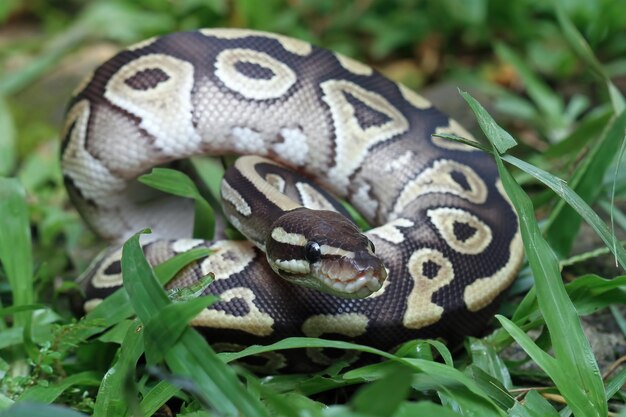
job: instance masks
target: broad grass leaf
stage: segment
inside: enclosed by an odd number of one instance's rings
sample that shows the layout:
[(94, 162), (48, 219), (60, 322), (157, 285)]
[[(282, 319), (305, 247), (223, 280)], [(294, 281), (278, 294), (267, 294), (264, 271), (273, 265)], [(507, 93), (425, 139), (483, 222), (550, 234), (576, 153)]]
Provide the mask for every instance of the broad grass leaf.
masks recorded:
[[(267, 412), (258, 399), (245, 390), (239, 381), (234, 371), (223, 363), (211, 348), (205, 339), (194, 330), (186, 326), (179, 340), (165, 355), (165, 362), (173, 373), (187, 376), (195, 387), (196, 397), (217, 412), (226, 416), (244, 415), (249, 416), (266, 416)], [(139, 244), (139, 234), (135, 234), (124, 244), (122, 258), (122, 270), (125, 288), (128, 292), (133, 308), (142, 322), (149, 323), (164, 308), (171, 303), (146, 260)]]
[(0, 417), (33, 417), (37, 416), (54, 417), (88, 417), (84, 414), (73, 410), (69, 408), (56, 405), (39, 404), (31, 403), (17, 403), (0, 413)]
[(384, 417), (392, 416), (409, 394), (412, 377), (412, 371), (406, 367), (397, 367), (393, 373), (389, 373), (381, 378), (360, 388), (358, 392), (352, 397), (351, 404), (355, 411), (373, 416)]
[[(599, 370), (588, 341), (583, 332), (581, 324), (574, 306), (568, 297), (561, 279), (558, 261), (555, 254), (543, 237), (536, 222), (531, 201), (505, 168), (502, 159), (509, 160), (506, 156), (500, 157), (499, 153), (494, 152), (496, 162), (502, 183), (518, 214), (526, 255), (535, 279), (538, 304), (550, 333), (555, 359), (542, 351), (513, 323), (503, 317), (497, 317), (505, 328), (538, 364), (553, 380), (575, 414), (589, 416), (604, 416), (608, 412), (604, 388)], [(493, 125), (497, 125), (493, 119), (483, 117), (484, 108), (482, 112), (475, 111), (476, 117), (489, 127), (482, 130), (495, 148), (493, 132), (498, 130)], [(467, 102), (475, 107), (482, 107), (473, 99)], [(568, 197), (575, 196), (580, 199), (573, 191), (569, 190)], [(525, 171), (530, 172), (529, 164), (524, 163)], [(591, 213), (595, 214), (583, 201), (582, 203)]]
[(151, 187), (170, 194), (185, 198), (193, 199), (195, 203), (194, 237), (208, 239), (212, 238), (215, 228), (215, 220), (213, 210), (211, 206), (200, 193), (192, 180), (185, 174), (176, 170), (164, 168), (153, 168), (150, 173), (139, 177), (140, 182)]
[(21, 402), (52, 403), (64, 392), (70, 388), (77, 385), (82, 386), (90, 386), (95, 387), (99, 386), (102, 379), (102, 375), (96, 372), (90, 371), (86, 371), (70, 375), (58, 382), (45, 387), (37, 385), (29, 388), (22, 393), (17, 401)]
[(531, 390), (525, 397), (523, 402), (516, 402), (509, 412), (510, 417), (559, 417), (560, 415), (549, 402), (542, 397), (537, 391)]

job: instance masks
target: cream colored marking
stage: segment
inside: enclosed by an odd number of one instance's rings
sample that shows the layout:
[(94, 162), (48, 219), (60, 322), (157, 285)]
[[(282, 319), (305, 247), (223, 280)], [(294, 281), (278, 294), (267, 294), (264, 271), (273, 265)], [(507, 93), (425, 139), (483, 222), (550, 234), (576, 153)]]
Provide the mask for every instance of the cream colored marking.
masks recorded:
[(202, 275), (214, 274), (216, 280), (229, 279), (243, 271), (255, 258), (255, 253), (252, 242), (248, 241), (233, 241), (221, 240), (215, 242), (210, 248), (212, 252), (209, 256), (202, 261), (201, 266)]
[(235, 208), (237, 212), (246, 217), (251, 215), (251, 208), (240, 193), (231, 186), (226, 180), (222, 180), (220, 189), (221, 193), (223, 199), (231, 203)]
[[(397, 200), (393, 210), (393, 215), (398, 215), (412, 202), (423, 195), (431, 193), (446, 193), (456, 195), (471, 202), (478, 204), (485, 203), (487, 196), (487, 186), (474, 170), (468, 166), (455, 161), (449, 160), (441, 159), (435, 161), (431, 167), (425, 169), (415, 178), (407, 183), (402, 192)], [(463, 173), (471, 190), (466, 190), (452, 178), (451, 174), (454, 170)]]
[(250, 30), (246, 29), (235, 29), (218, 28), (214, 29), (201, 29), (200, 32), (205, 35), (226, 39), (238, 39), (253, 36), (259, 36), (277, 40), (285, 50), (294, 54), (305, 56), (311, 53), (312, 49), (311, 44), (298, 39), (291, 38), (286, 36), (268, 32)]
[[(230, 89), (249, 99), (258, 100), (276, 99), (282, 96), (294, 85), (297, 80), (297, 76), (289, 66), (277, 60), (266, 53), (250, 49), (235, 48), (224, 50), (218, 54), (215, 64), (215, 75)], [(259, 79), (251, 78), (243, 74), (236, 69), (235, 65), (241, 62), (246, 62), (259, 65), (272, 71), (274, 75), (269, 79)]]
[(245, 156), (237, 159), (234, 165), (244, 177), (250, 181), (269, 201), (284, 211), (292, 210), (301, 206), (286, 196), (278, 192), (259, 175), (254, 166), (259, 163), (273, 163), (272, 161), (258, 156)]
[(335, 54), (335, 56), (338, 60), (341, 66), (345, 69), (357, 75), (361, 75), (368, 76), (373, 73), (373, 69), (370, 67), (360, 62), (346, 56), (339, 54)]
[(300, 166), (306, 164), (309, 160), (309, 146), (307, 142), (307, 137), (300, 128), (287, 128), (285, 127), (280, 129), (280, 135), (283, 139), (283, 142), (274, 143), (271, 148), (278, 154), (295, 165)]
[[(349, 182), (349, 177), (362, 163), (370, 147), (378, 143), (383, 142), (407, 131), (409, 127), (408, 122), (402, 113), (380, 94), (367, 90), (352, 82), (345, 80), (328, 80), (321, 84), (323, 94), (322, 99), (329, 107), (332, 118), (336, 140), (336, 163), (329, 172), (330, 179), (342, 192), (346, 192)], [(390, 120), (382, 125), (375, 125), (363, 129), (359, 124), (355, 114), (355, 109), (346, 98), (345, 93), (349, 93), (370, 108), (387, 116)]]
[(277, 227), (272, 230), (271, 236), (274, 240), (278, 242), (298, 246), (305, 246), (308, 241), (304, 235), (296, 233), (291, 233), (286, 231), (281, 227)]
[(258, 153), (264, 150), (265, 146), (262, 135), (258, 132), (252, 129), (245, 127), (234, 127), (231, 131), (233, 138), (232, 142), (236, 151), (241, 154), (250, 153)]
[(303, 206), (311, 209), (318, 210), (322, 210), (337, 211), (333, 205), (318, 190), (307, 183), (302, 182), (298, 182), (294, 185), (298, 191)]
[[(432, 301), (432, 296), (436, 291), (450, 283), (454, 277), (454, 271), (451, 262), (440, 252), (436, 250), (428, 248), (424, 248), (416, 251), (412, 254), (407, 264), (407, 268), (413, 280), (414, 285), (407, 299), (407, 308), (403, 320), (404, 326), (411, 329), (419, 329), (434, 323), (440, 319), (445, 309)], [(423, 264), (429, 261), (436, 263), (439, 267), (437, 274), (433, 279), (423, 275)]]
[(134, 51), (148, 46), (155, 42), (159, 37), (155, 36), (150, 38), (149, 38), (134, 44), (127, 48), (125, 49), (128, 51)]
[(89, 313), (99, 305), (103, 300), (102, 298), (95, 298), (93, 299), (87, 300), (83, 305), (83, 306), (85, 313)]
[(356, 337), (365, 334), (369, 320), (366, 315), (357, 313), (340, 313), (336, 314), (327, 314), (315, 315), (306, 319), (302, 326), (302, 332), (309, 337), (319, 337), (325, 334), (339, 334), (351, 337)]
[[(302, 332), (309, 337), (319, 337), (325, 334), (341, 334), (352, 338), (365, 334), (369, 320), (368, 317), (362, 314), (354, 313), (340, 313), (338, 314), (329, 314), (315, 315), (308, 318), (302, 325)], [(311, 348), (307, 348), (306, 352), (308, 356), (313, 362), (324, 365), (328, 365), (334, 363), (338, 360), (352, 361), (358, 357), (356, 352), (352, 351), (347, 351), (339, 358), (331, 358), (323, 353), (323, 349)]]
[[(123, 280), (122, 273), (114, 274), (105, 274), (104, 272), (114, 261), (121, 261), (122, 253), (122, 249), (121, 247), (116, 250), (108, 254), (104, 258), (104, 260), (97, 269), (91, 280), (91, 285), (96, 288), (110, 288), (123, 285)], [(98, 257), (92, 262), (94, 263), (98, 262), (102, 258)], [(87, 269), (91, 271), (91, 268)]]
[(422, 96), (418, 94), (412, 90), (401, 84), (399, 84), (401, 94), (403, 95), (404, 99), (408, 101), (410, 104), (419, 109), (427, 109), (432, 107), (432, 103)]
[[(244, 367), (255, 372), (262, 372), (266, 373), (273, 372), (285, 367), (287, 363), (286, 357), (278, 352), (272, 351), (253, 355), (251, 356), (265, 359), (267, 362), (263, 365), (253, 365), (247, 362), (241, 361), (233, 361), (241, 364)], [(218, 353), (227, 352), (239, 352), (245, 348), (246, 346), (233, 343), (218, 342), (216, 343), (211, 343), (211, 347)]]
[(397, 158), (391, 159), (384, 165), (383, 170), (385, 172), (390, 173), (394, 171), (404, 171), (406, 167), (410, 162), (413, 157), (416, 156), (414, 152), (409, 150), (405, 152)]
[(220, 293), (220, 300), (226, 303), (236, 298), (244, 300), (248, 307), (249, 312), (243, 316), (236, 316), (228, 314), (224, 311), (208, 308), (204, 310), (190, 322), (191, 325), (212, 328), (220, 328), (240, 330), (258, 336), (270, 336), (273, 332), (274, 319), (268, 314), (260, 311), (254, 302), (256, 297), (251, 289), (243, 287), (236, 287)]
[(350, 258), (354, 258), (355, 256), (354, 252), (350, 251), (347, 251), (341, 248), (331, 246), (324, 244), (320, 246), (320, 251), (322, 255), (339, 256)]
[[(435, 131), (436, 134), (453, 134), (475, 142), (477, 142), (474, 136), (453, 119), (449, 119), (449, 125), (445, 126), (437, 127)], [(472, 152), (473, 151), (477, 151), (480, 149), (461, 143), (435, 136), (431, 136), (432, 142), (439, 147), (452, 150)]]
[(475, 312), (485, 307), (493, 302), (497, 296), (510, 286), (515, 279), (518, 271), (523, 259), (523, 245), (519, 228), (509, 246), (510, 255), (506, 264), (492, 275), (487, 277), (480, 278), (465, 287), (463, 298), (466, 305), (469, 311)]
[(400, 228), (405, 228), (414, 226), (414, 223), (410, 220), (402, 218), (397, 218), (399, 219), (394, 220), (379, 227), (372, 229), (365, 234), (367, 235), (371, 234), (391, 243), (395, 244), (399, 244), (404, 241), (405, 237)]
[[(80, 100), (68, 112), (61, 135), (65, 138), (69, 132), (70, 127), (74, 125), (61, 159), (61, 165), (65, 176), (69, 177), (80, 191), (83, 199), (77, 204), (85, 206), (84, 200), (94, 201), (99, 208), (108, 207), (111, 203), (109, 196), (122, 192), (126, 186), (125, 180), (113, 176), (104, 163), (94, 157), (86, 149), (86, 141), (87, 129), (91, 114), (90, 103), (86, 100)], [(105, 232), (111, 228), (104, 224), (109, 218), (100, 217), (95, 219), (92, 212), (91, 217), (95, 224), (94, 227), (106, 238), (113, 240), (120, 237), (113, 232), (113, 237)], [(89, 212), (91, 208), (86, 206), (84, 211)]]
[[(153, 145), (170, 158), (186, 156), (196, 151), (201, 141), (201, 137), (196, 131), (192, 121), (193, 113), (191, 94), (194, 83), (194, 68), (191, 63), (164, 54), (149, 54), (137, 58), (123, 66), (114, 73), (107, 84), (104, 94), (107, 99), (127, 112), (140, 119), (140, 127), (149, 133), (155, 140)], [(124, 82), (128, 79), (142, 71), (156, 68), (164, 72), (169, 78), (159, 83), (153, 88), (145, 90), (134, 89)]]
[(204, 240), (200, 239), (178, 239), (171, 244), (171, 250), (177, 253), (181, 253), (186, 252), (196, 247), (205, 242)]
[(308, 261), (304, 260), (299, 260), (295, 259), (285, 260), (278, 259), (269, 262), (273, 263), (276, 269), (280, 269), (291, 273), (300, 274), (308, 274), (310, 271), (310, 265)]
[[(427, 215), (433, 224), (437, 229), (448, 245), (459, 253), (474, 255), (481, 253), (488, 247), (492, 240), (492, 232), (490, 227), (485, 223), (469, 212), (463, 209), (443, 207), (441, 208), (427, 210)], [(454, 226), (455, 222), (463, 223), (477, 230), (473, 235), (464, 241), (458, 240), (454, 232)]]
[(278, 191), (282, 193), (284, 193), (286, 185), (284, 178), (277, 174), (269, 173), (265, 176), (265, 178), (266, 182), (271, 185)]

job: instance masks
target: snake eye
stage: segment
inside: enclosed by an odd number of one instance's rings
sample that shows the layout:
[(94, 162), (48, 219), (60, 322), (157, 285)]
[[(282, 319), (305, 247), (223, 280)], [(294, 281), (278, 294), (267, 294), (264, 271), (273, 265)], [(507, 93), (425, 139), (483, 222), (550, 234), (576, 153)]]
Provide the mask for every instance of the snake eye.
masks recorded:
[(374, 243), (370, 240), (368, 241), (368, 245), (372, 253), (375, 253), (376, 252)]
[(321, 251), (320, 246), (317, 242), (313, 241), (308, 241), (305, 247), (305, 257), (308, 262), (312, 264), (313, 263), (318, 262), (321, 258)]

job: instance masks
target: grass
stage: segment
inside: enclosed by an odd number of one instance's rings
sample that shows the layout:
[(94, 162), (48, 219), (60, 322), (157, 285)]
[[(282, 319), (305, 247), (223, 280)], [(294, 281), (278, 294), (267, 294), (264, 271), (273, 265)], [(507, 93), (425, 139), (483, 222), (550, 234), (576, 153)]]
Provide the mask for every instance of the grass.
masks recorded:
[[(17, 58), (22, 70), (0, 73), (0, 416), (150, 416), (169, 404), (177, 404), (180, 416), (459, 416), (626, 416), (626, 370), (624, 356), (600, 367), (583, 321), (612, 326), (617, 338), (625, 338), (626, 252), (617, 238), (626, 231), (626, 216), (619, 205), (626, 198), (626, 170), (620, 165), (626, 141), (625, 102), (617, 83), (625, 72), (622, 32), (626, 27), (619, 1), (585, 2), (572, 1), (541, 5), (520, 2), (505, 9), (496, 2), (441, 1), (426, 5), (408, 0), (395, 2), (371, 1), (349, 7), (330, 1), (264, 2), (264, 8), (251, 1), (180, 1), (175, 6), (155, 0), (94, 2), (75, 14), (42, 1), (26, 5), (10, 0), (0, 7), (0, 21), (9, 24), (25, 13), (52, 34), (38, 47), (27, 38), (0, 49), (0, 60), (6, 68)], [(136, 235), (125, 243), (123, 253), (124, 286), (83, 318), (75, 318), (69, 307), (74, 277), (84, 270), (102, 244), (89, 234), (67, 202), (57, 161), (58, 144), (46, 138), (54, 128), (19, 100), (85, 39), (127, 43), (158, 33), (203, 26), (228, 26), (233, 24), (294, 35), (367, 60), (415, 87), (439, 77), (475, 87), (483, 104), (493, 103), (496, 119), (469, 93), (460, 92), (488, 141), (483, 147), (494, 156), (505, 188), (519, 215), (528, 264), (507, 297), (491, 334), (479, 339), (467, 338), (461, 351), (453, 353), (437, 340), (411, 340), (392, 353), (350, 343), (312, 338), (289, 338), (268, 346), (252, 346), (238, 353), (216, 353), (187, 322), (215, 299), (193, 297), (201, 287), (166, 293), (161, 287), (185, 264), (206, 254), (206, 250), (193, 250), (151, 270), (143, 256)], [(382, 362), (354, 369), (335, 366), (317, 374), (258, 377), (236, 365), (237, 359), (264, 352), (310, 347), (356, 349), (380, 356)], [(211, 207), (197, 187), (179, 173), (158, 169), (142, 181), (193, 198), (203, 219), (196, 231), (213, 230)], [(438, 57), (455, 65), (426, 71), (427, 64), (399, 71), (416, 41), (420, 43), (420, 57), (431, 56), (434, 42), (450, 54)], [(216, 168), (204, 160), (191, 161), (203, 179)], [(599, 242), (577, 250), (577, 243), (590, 240), (587, 225)], [(509, 351), (516, 345), (522, 354), (512, 357)], [(508, 123), (506, 131), (494, 119)], [(480, 62), (475, 69), (464, 61)]]

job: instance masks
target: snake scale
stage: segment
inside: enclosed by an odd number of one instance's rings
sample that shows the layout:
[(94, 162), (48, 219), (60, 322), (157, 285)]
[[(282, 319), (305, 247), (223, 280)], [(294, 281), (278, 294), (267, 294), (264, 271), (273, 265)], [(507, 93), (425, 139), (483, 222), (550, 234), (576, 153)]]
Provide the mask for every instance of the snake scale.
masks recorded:
[[(116, 245), (146, 226), (153, 230), (152, 240), (143, 244), (144, 254), (153, 265), (189, 249), (204, 246), (214, 249), (211, 255), (185, 268), (167, 287), (188, 286), (211, 271), (216, 279), (205, 291), (221, 299), (192, 321), (217, 350), (231, 350), (257, 343), (266, 344), (288, 336), (309, 336), (349, 340), (388, 350), (412, 338), (438, 337), (457, 342), (461, 336), (480, 333), (494, 312), (500, 295), (514, 280), (523, 256), (517, 217), (504, 192), (493, 160), (480, 150), (431, 135), (451, 132), (469, 138), (469, 133), (414, 92), (354, 60), (296, 39), (276, 34), (237, 29), (210, 29), (159, 36), (125, 49), (97, 68), (74, 92), (65, 121), (61, 158), (65, 183), (71, 199), (89, 225), (101, 236)], [(250, 157), (238, 160), (240, 179), (221, 183), (224, 207), (230, 221), (235, 225), (245, 218), (256, 224), (275, 210), (292, 211), (292, 222), (336, 242), (319, 245), (296, 231), (270, 232), (283, 246), (270, 262), (275, 269), (312, 269), (321, 256), (363, 258), (341, 242), (347, 229), (319, 226), (273, 194), (288, 187), (301, 205), (318, 209), (337, 210), (326, 191), (351, 203), (374, 228), (365, 233), (363, 256), (376, 255), (385, 264), (383, 269), (373, 266), (349, 279), (353, 287), (369, 288), (364, 299), (344, 298), (289, 283), (274, 274), (262, 251), (264, 236), (245, 241), (191, 239), (194, 213), (193, 202), (169, 195), (158, 199), (135, 179), (153, 167), (197, 155), (250, 154), (267, 158)], [(94, 262), (83, 283), (87, 311), (121, 284), (120, 249), (113, 249)], [(293, 351), (268, 353), (251, 365), (261, 370), (304, 370), (308, 365)], [(309, 349), (305, 352), (311, 363), (322, 366), (357, 353)], [(304, 259), (290, 261), (282, 250), (303, 252)], [(295, 170), (298, 174), (293, 180), (282, 166)], [(343, 291), (349, 284), (336, 281)], [(255, 235), (254, 226), (243, 234)], [(269, 201), (272, 211), (261, 208)]]

